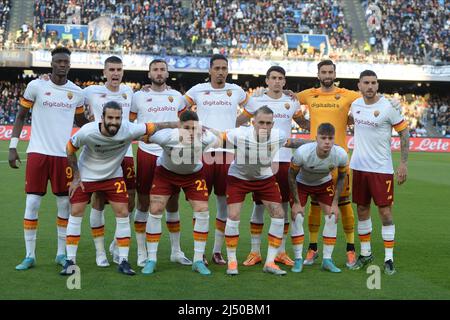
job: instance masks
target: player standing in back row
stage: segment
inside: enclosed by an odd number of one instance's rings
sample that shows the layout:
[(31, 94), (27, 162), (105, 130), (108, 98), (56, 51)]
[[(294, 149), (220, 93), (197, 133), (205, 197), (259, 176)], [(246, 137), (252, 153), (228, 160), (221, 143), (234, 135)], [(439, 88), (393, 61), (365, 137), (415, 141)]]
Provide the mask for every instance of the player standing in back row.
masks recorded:
[(26, 116), (33, 108), (32, 127), (32, 132), (27, 151), (27, 158), (25, 190), (27, 194), (24, 221), (24, 233), (26, 249), (26, 257), (20, 264), (16, 266), (16, 270), (26, 270), (34, 266), (36, 261), (35, 255), (38, 214), (42, 198), (46, 194), (48, 180), (50, 179), (53, 192), (56, 196), (58, 213), (57, 218), (58, 248), (55, 262), (64, 266), (66, 256), (65, 254), (66, 231), (69, 215), (69, 208), (68, 187), (73, 176), (72, 170), (68, 165), (65, 146), (72, 132), (74, 117), (77, 125), (81, 126), (89, 121), (84, 117), (84, 99), (82, 90), (67, 78), (70, 67), (70, 51), (66, 48), (56, 48), (51, 52), (52, 58), (51, 62), (52, 72), (49, 81), (38, 79), (32, 81), (27, 85), (24, 95), (20, 100), (20, 104), (13, 130), (9, 151), (9, 163), (11, 167), (17, 169), (18, 167), (16, 162), (20, 160), (16, 149)]
[[(226, 57), (219, 54), (214, 54), (210, 60), (210, 82), (196, 85), (186, 92), (185, 98), (189, 106), (197, 105), (197, 113), (202, 125), (215, 130), (222, 131), (235, 128), (238, 110), (238, 105), (243, 106), (247, 103), (248, 96), (242, 88), (234, 84), (226, 83), (226, 79), (228, 75), (228, 61)], [(204, 169), (203, 167), (208, 190), (211, 194), (213, 187), (216, 198), (216, 206), (217, 207), (215, 237), (212, 259), (214, 263), (225, 266), (226, 262), (223, 258), (221, 251), (223, 245), (225, 228), (227, 216), (226, 181), (229, 167), (234, 157), (233, 150), (220, 148), (211, 150), (203, 155)]]
[(354, 138), (354, 149), (350, 163), (350, 167), (353, 171), (353, 186), (352, 201), (357, 204), (358, 222), (358, 232), (361, 244), (361, 253), (352, 269), (356, 270), (362, 268), (373, 260), (370, 242), (372, 227), (370, 212), (371, 197), (373, 198), (379, 212), (382, 223), (382, 237), (384, 242), (385, 252), (384, 266), (386, 274), (391, 275), (396, 272), (393, 261), (393, 254), (395, 231), (392, 213), (392, 206), (394, 199), (394, 172), (391, 153), (391, 135), (393, 127), (399, 134), (401, 143), (401, 157), (397, 172), (397, 181), (399, 185), (403, 184), (407, 177), (407, 165), (409, 146), (409, 131), (408, 126), (401, 113), (401, 109), (393, 106), (390, 101), (383, 97), (377, 96), (378, 84), (376, 73), (370, 70), (365, 70), (360, 75), (358, 86), (364, 97), (352, 102), (351, 111), (355, 127)]
[[(169, 76), (168, 66), (165, 60), (154, 59), (149, 65), (149, 71), (148, 75), (151, 82), (149, 90), (141, 90), (134, 93), (130, 117), (137, 120), (138, 123), (156, 122), (178, 121), (178, 117), (185, 109), (185, 102), (181, 94), (178, 91), (167, 88), (166, 81)], [(155, 173), (157, 159), (162, 155), (163, 149), (158, 145), (154, 143), (148, 144), (140, 141), (137, 153), (137, 189), (138, 197), (137, 206), (134, 217), (134, 223), (138, 252), (138, 266), (143, 267), (147, 261), (146, 236), (146, 225), (149, 215), (150, 193)], [(166, 224), (169, 231), (171, 246), (171, 253), (170, 260), (185, 265), (192, 265), (192, 261), (189, 260), (181, 250), (180, 241), (180, 218), (178, 208), (178, 193), (169, 198), (166, 208)]]

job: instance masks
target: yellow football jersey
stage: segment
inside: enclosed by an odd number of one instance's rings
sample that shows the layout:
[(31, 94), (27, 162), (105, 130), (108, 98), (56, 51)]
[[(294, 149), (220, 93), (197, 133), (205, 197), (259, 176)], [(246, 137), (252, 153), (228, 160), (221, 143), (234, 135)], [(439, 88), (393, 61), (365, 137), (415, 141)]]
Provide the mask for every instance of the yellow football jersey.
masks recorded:
[(354, 91), (336, 87), (330, 92), (322, 92), (320, 88), (313, 88), (307, 89), (298, 93), (297, 97), (301, 104), (305, 105), (308, 107), (310, 118), (310, 123), (311, 139), (315, 139), (317, 134), (317, 129), (321, 123), (331, 123), (335, 128), (335, 143), (342, 147), (347, 151), (348, 151), (346, 140), (346, 130), (349, 110), (352, 102), (361, 96), (359, 92)]

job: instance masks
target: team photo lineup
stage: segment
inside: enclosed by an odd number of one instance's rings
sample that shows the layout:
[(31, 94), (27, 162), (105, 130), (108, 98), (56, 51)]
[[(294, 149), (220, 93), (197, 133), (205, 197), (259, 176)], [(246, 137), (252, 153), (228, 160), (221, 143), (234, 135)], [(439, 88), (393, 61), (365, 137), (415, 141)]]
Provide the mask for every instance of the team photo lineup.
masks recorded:
[[(170, 261), (187, 266), (201, 275), (211, 275), (209, 264), (224, 265), (223, 274), (238, 275), (240, 269), (260, 265), (265, 273), (276, 275), (301, 272), (321, 257), (321, 269), (332, 273), (351, 272), (364, 268), (374, 260), (371, 248), (372, 219), (381, 219), (381, 239), (372, 239), (384, 243), (384, 274), (391, 275), (397, 272), (394, 263), (395, 224), (393, 217), (394, 188), (406, 182), (409, 144), (409, 130), (398, 101), (379, 94), (377, 74), (371, 70), (360, 70), (357, 92), (335, 87), (336, 66), (332, 60), (322, 60), (317, 65), (317, 76), (321, 86), (296, 93), (285, 89), (286, 71), (280, 66), (269, 67), (265, 79), (266, 87), (257, 89), (251, 96), (237, 85), (227, 82), (229, 63), (225, 55), (215, 54), (209, 58), (209, 82), (196, 84), (183, 95), (166, 84), (169, 75), (167, 62), (158, 58), (150, 62), (148, 72), (150, 84), (135, 92), (125, 84), (123, 62), (118, 56), (110, 56), (104, 62), (105, 85), (92, 85), (82, 89), (68, 79), (71, 51), (60, 46), (51, 52), (51, 73), (30, 82), (22, 96), (9, 147), (9, 166), (18, 169), (20, 159), (17, 148), (25, 117), (32, 110), (32, 134), (27, 150), (25, 191), (26, 197), (24, 221), (25, 257), (15, 268), (23, 272), (37, 265), (36, 255), (38, 212), (49, 181), (56, 200), (58, 246), (54, 261), (62, 267), (61, 276), (74, 274), (83, 218), (89, 204), (88, 218), (95, 247), (95, 262), (99, 268), (109, 267), (111, 260), (124, 275), (151, 274), (165, 271), (158, 268), (158, 246), (162, 232), (162, 219), (164, 215), (170, 238)], [(192, 244), (180, 242), (179, 200), (183, 196), (189, 202), (193, 218), (194, 256), (187, 257), (181, 248)], [(332, 258), (338, 231), (344, 231), (346, 246), (346, 266), (337, 266)], [(105, 245), (105, 218), (104, 208), (109, 204), (115, 216), (114, 241)], [(398, 132), (401, 143), (401, 160), (395, 170), (391, 155), (391, 130)], [(252, 195), (253, 209), (250, 221), (240, 220), (243, 203), (247, 194)], [(291, 138), (292, 121), (311, 131), (310, 139)], [(239, 243), (240, 223), (250, 224), (251, 244)], [(350, 157), (345, 138), (348, 124), (354, 126), (354, 150)], [(252, 245), (245, 261), (237, 261), (238, 244), (240, 249)], [(128, 259), (132, 240), (137, 244), (137, 263)], [(270, 217), (268, 234), (262, 234), (266, 209)], [(380, 217), (371, 218), (370, 205), (373, 199)], [(208, 201), (210, 195), (216, 202), (216, 212), (209, 212)], [(261, 249), (261, 237), (267, 237), (267, 252)], [(212, 253), (205, 252), (207, 240), (213, 242)], [(138, 141), (137, 156), (133, 156), (132, 141)], [(209, 231), (210, 220), (215, 220), (215, 231)], [(324, 218), (323, 234), (318, 237), (323, 214)], [(295, 256), (288, 256), (286, 246), (291, 246)], [(81, 128), (72, 136), (72, 123)], [(310, 239), (304, 251), (305, 232)], [(317, 250), (320, 239), (323, 243), (323, 252)], [(361, 247), (355, 245), (355, 232)], [(309, 198), (311, 202), (308, 210), (304, 210)]]
[[(366, 306), (376, 300), (450, 300), (449, 252), (450, 142), (450, 1), (439, 0), (0, 0), (0, 238), (0, 300), (12, 305), (32, 300), (33, 305), (54, 313), (60, 301), (96, 303), (94, 310), (112, 310), (115, 316), (133, 310), (182, 318), (281, 317), (284, 312), (336, 315), (338, 300), (360, 300), (342, 311), (353, 315), (355, 307), (385, 316), (385, 307)], [(110, 309), (105, 300), (118, 301)]]

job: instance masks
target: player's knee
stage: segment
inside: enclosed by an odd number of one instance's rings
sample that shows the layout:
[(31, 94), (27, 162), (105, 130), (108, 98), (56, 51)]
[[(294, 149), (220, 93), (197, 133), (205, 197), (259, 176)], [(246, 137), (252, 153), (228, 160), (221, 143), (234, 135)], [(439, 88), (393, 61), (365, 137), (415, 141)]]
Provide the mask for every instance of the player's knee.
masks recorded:
[(128, 203), (128, 212), (131, 212), (129, 213), (133, 212), (133, 211), (135, 207), (135, 203), (134, 196), (132, 199), (130, 196)]
[(149, 197), (148, 195), (144, 195), (138, 194), (137, 208), (139, 211), (146, 212), (149, 210), (149, 206), (150, 202)]
[(76, 217), (82, 217), (84, 214), (85, 209), (86, 205), (87, 204), (73, 204), (71, 208), (71, 212), (70, 215)]
[(198, 203), (194, 205), (193, 206), (193, 211), (196, 212), (206, 212), (210, 209), (208, 209), (208, 205), (206, 201), (205, 203)]
[(390, 206), (386, 206), (384, 207), (379, 207), (379, 212), (383, 225), (391, 225), (393, 221), (392, 213), (391, 208)]
[(240, 219), (240, 214), (239, 212), (229, 211), (228, 214), (228, 219), (235, 221), (239, 221)]
[(155, 215), (162, 215), (165, 208), (164, 207), (164, 206), (159, 203), (151, 203), (150, 206), (150, 212)]
[(177, 212), (179, 208), (178, 203), (178, 198), (177, 196), (174, 196), (170, 197), (166, 206), (166, 210), (169, 212)]

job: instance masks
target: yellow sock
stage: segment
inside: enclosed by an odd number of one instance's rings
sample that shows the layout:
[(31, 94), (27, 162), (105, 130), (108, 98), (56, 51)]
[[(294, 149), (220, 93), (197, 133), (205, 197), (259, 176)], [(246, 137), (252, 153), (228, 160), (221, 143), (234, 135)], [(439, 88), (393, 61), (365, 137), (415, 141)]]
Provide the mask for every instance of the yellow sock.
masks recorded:
[(347, 244), (354, 244), (354, 222), (355, 224), (354, 213), (350, 201), (345, 201), (341, 203), (339, 203), (339, 208), (341, 212), (342, 220), (343, 227)]
[(309, 239), (310, 243), (317, 243), (318, 241), (318, 237), (321, 220), (321, 209), (317, 202), (311, 202), (311, 204), (308, 216), (308, 217)]

